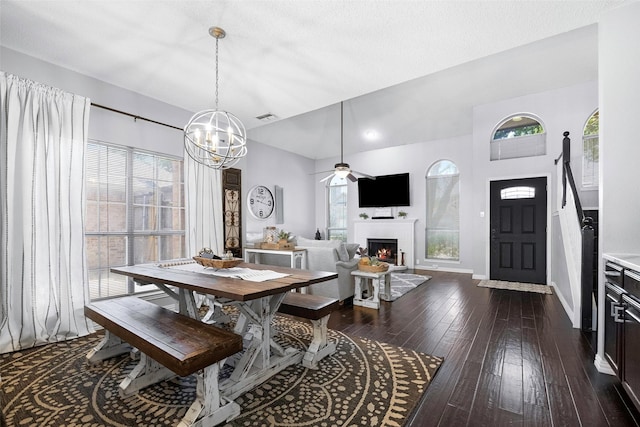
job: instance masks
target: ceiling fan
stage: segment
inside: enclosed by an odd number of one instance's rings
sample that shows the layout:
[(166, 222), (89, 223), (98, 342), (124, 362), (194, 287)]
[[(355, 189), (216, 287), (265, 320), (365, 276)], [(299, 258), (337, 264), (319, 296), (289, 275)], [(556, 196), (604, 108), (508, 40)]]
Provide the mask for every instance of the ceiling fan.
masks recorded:
[(343, 102), (341, 102), (340, 105), (341, 124), (340, 129), (341, 133), (340, 138), (341, 149), (340, 162), (335, 164), (333, 171), (329, 171), (317, 172), (317, 174), (323, 173), (332, 172), (331, 174), (320, 180), (320, 182), (324, 182), (330, 179), (334, 176), (342, 178), (346, 178), (353, 182), (357, 181), (357, 177), (353, 174), (358, 174), (365, 178), (375, 179), (375, 177), (351, 169), (348, 163), (345, 163), (343, 159), (343, 144), (344, 146), (343, 137)]

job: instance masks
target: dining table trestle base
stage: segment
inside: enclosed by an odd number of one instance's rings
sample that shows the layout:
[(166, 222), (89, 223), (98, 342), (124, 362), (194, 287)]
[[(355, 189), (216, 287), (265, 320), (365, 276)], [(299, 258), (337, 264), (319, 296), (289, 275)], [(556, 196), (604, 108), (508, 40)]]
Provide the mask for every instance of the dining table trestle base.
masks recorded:
[(225, 359), (218, 362), (203, 369), (203, 371), (197, 375), (196, 398), (177, 427), (212, 427), (230, 421), (235, 418), (240, 414), (241, 410), (240, 406), (233, 400), (221, 396), (220, 394), (218, 378), (221, 367), (225, 364)]
[[(266, 267), (246, 263), (238, 267), (262, 273), (271, 273), (268, 279), (254, 280), (221, 275), (217, 272), (191, 265), (179, 265), (174, 268), (150, 264), (113, 268), (112, 272), (128, 276), (142, 284), (153, 284), (177, 301), (179, 314), (157, 306), (157, 310), (170, 311), (168, 316), (156, 314), (154, 320), (162, 323), (159, 329), (171, 330), (171, 336), (152, 339), (153, 345), (147, 339), (118, 334), (124, 340), (139, 348), (145, 356), (144, 367), (140, 367), (140, 371), (144, 371), (152, 359), (182, 376), (199, 371), (196, 398), (180, 423), (181, 427), (191, 426), (208, 427), (220, 424), (237, 416), (240, 410), (234, 399), (265, 382), (269, 378), (291, 365), (301, 363), (305, 352), (295, 347), (285, 347), (275, 342), (272, 326), (274, 316), (286, 295), (299, 288), (337, 278), (337, 273), (323, 272), (271, 266)], [(167, 353), (167, 342), (174, 342), (174, 334), (180, 335), (184, 345), (196, 347), (206, 356), (191, 363), (189, 355), (194, 353), (180, 352), (181, 357), (186, 357), (187, 367)], [(230, 323), (222, 308), (230, 303), (238, 309), (238, 316), (233, 332), (229, 331), (220, 332), (219, 343), (211, 337), (206, 341), (206, 332), (200, 331), (209, 328), (213, 331), (222, 329), (206, 323)], [(205, 295), (209, 300), (210, 312), (201, 320), (194, 293)], [(217, 378), (224, 362), (234, 370), (224, 379)], [(164, 371), (151, 365), (151, 376), (162, 376)], [(234, 337), (231, 341), (224, 341), (222, 336), (225, 332)], [(131, 318), (134, 325), (140, 322), (136, 313)], [(155, 328), (152, 322), (140, 329)], [(93, 304), (85, 307), (85, 314), (94, 320), (87, 312)], [(312, 358), (308, 363), (317, 364), (318, 358)], [(208, 353), (219, 344), (219, 349), (212, 350), (218, 357)], [(117, 332), (122, 332), (125, 321)], [(184, 318), (194, 323), (186, 324)]]
[(116, 356), (130, 352), (133, 350), (132, 346), (107, 330), (102, 340), (86, 355), (86, 359), (89, 364), (96, 364)]
[(134, 368), (122, 381), (119, 385), (119, 392), (121, 397), (127, 397), (137, 393), (140, 390), (149, 386), (171, 378), (177, 376), (174, 372), (149, 357), (145, 353), (140, 353), (140, 358), (138, 363)]

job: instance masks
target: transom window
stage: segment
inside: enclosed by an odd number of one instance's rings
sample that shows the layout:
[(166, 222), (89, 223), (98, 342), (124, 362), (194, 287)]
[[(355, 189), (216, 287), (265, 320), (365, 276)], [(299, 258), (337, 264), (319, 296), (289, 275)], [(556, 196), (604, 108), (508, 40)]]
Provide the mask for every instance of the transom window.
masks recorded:
[(535, 187), (529, 187), (523, 186), (521, 187), (513, 187), (505, 188), (501, 190), (501, 200), (514, 199), (526, 199), (535, 198)]
[(335, 176), (329, 182), (327, 186), (328, 196), (328, 212), (327, 239), (332, 240), (338, 240), (347, 241), (347, 179)]
[(432, 165), (427, 173), (426, 180), (427, 201), (426, 230), (426, 257), (430, 259), (459, 260), (459, 172), (456, 164), (448, 160), (441, 160)]
[(181, 258), (185, 256), (185, 217), (183, 171), (183, 163), (181, 159), (95, 141), (88, 141), (86, 160), (86, 218), (85, 239), (87, 252), (90, 295), (92, 299), (132, 293), (149, 289), (135, 284), (124, 276), (110, 273), (109, 268), (114, 267)]
[(582, 183), (583, 187), (597, 187), (599, 179), (599, 111), (595, 111), (588, 119), (583, 131), (583, 150), (582, 173)]
[(496, 127), (493, 133), (490, 145), (490, 161), (526, 157), (546, 155), (546, 134), (543, 126), (539, 120), (531, 115), (519, 114), (507, 118)]

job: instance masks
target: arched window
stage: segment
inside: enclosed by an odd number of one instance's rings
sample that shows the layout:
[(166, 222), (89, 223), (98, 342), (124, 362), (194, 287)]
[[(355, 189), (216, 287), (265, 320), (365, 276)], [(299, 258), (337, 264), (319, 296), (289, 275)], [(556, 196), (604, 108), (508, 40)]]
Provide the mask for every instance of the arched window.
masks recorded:
[(347, 179), (335, 176), (327, 183), (328, 201), (328, 210), (327, 239), (332, 240), (341, 240), (346, 242), (347, 238)]
[(582, 183), (583, 187), (597, 187), (599, 179), (599, 112), (597, 109), (589, 118), (586, 123), (583, 132), (583, 150), (582, 173)]
[(490, 145), (490, 161), (526, 157), (546, 155), (546, 134), (543, 126), (539, 120), (531, 115), (519, 114), (508, 117), (495, 128), (493, 133)]
[(432, 165), (427, 172), (426, 181), (427, 202), (426, 223), (426, 258), (433, 259), (459, 260), (459, 172), (456, 164), (448, 160), (441, 160)]

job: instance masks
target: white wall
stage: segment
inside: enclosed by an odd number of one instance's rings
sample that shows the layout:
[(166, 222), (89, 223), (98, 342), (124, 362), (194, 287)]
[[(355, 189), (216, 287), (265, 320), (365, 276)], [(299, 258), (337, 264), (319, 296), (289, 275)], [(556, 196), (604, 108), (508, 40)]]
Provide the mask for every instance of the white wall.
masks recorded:
[[(563, 131), (570, 131), (572, 140), (572, 168), (579, 160), (573, 159), (574, 154), (582, 152), (582, 133), (586, 121), (598, 106), (597, 82), (589, 82), (568, 87), (525, 96), (485, 105), (474, 107), (473, 158), (473, 205), (466, 220), (473, 221), (473, 269), (475, 277), (489, 277), (489, 207), (488, 190), (490, 181), (535, 176), (548, 176), (549, 203), (550, 213), (556, 210), (554, 193), (555, 185), (555, 167), (554, 160), (562, 151)], [(516, 113), (531, 113), (540, 119), (547, 133), (547, 155), (527, 158), (502, 160), (491, 162), (489, 144), (493, 129), (507, 117)], [(559, 253), (557, 249), (550, 251), (550, 244), (555, 242), (549, 238), (547, 254), (547, 276), (550, 280), (550, 257), (552, 253)], [(548, 235), (555, 233), (549, 215), (548, 228)], [(480, 212), (485, 212), (484, 217), (480, 218)], [(567, 295), (566, 299), (571, 302), (571, 296)]]
[[(242, 175), (243, 197), (243, 208), (246, 232), (261, 232), (265, 226), (275, 226), (279, 229), (284, 229), (298, 236), (313, 238), (316, 230), (315, 216), (314, 183), (315, 177), (311, 174), (314, 169), (314, 161), (295, 154), (250, 141)], [(274, 186), (278, 185), (283, 188), (284, 224), (276, 224), (275, 215), (265, 220), (260, 220), (253, 217), (246, 208), (246, 194), (254, 185), (264, 185), (274, 192)]]
[[(37, 59), (0, 46), (3, 71), (90, 98), (92, 102), (178, 127), (183, 127), (191, 117), (192, 113), (148, 97), (117, 87), (96, 79)], [(92, 106), (90, 111), (89, 130), (89, 138), (163, 153), (181, 157), (183, 152), (183, 139), (181, 130), (161, 126), (104, 110)]]
[[(374, 175), (410, 172), (412, 206), (403, 209), (412, 217), (417, 218), (415, 250), (420, 266), (471, 272), (479, 278), (487, 274), (488, 199), (487, 192), (489, 179), (513, 178), (523, 176), (553, 174), (553, 160), (561, 151), (562, 132), (567, 129), (573, 135), (573, 155), (581, 151), (580, 137), (585, 121), (597, 107), (597, 83), (592, 82), (480, 106), (474, 109), (474, 132), (470, 135), (358, 153), (344, 158), (354, 169)], [(309, 175), (314, 171), (331, 170), (337, 158), (317, 162), (252, 141), (250, 131), (249, 154), (236, 166), (242, 170), (243, 208), (247, 192), (253, 185), (280, 186), (284, 188), (284, 224), (276, 226), (274, 217), (263, 221), (252, 218), (244, 208), (243, 232), (260, 232), (265, 225), (273, 225), (311, 239), (317, 228), (324, 229), (326, 225), (326, 193), (324, 185), (317, 182), (324, 175)], [(188, 121), (192, 113), (15, 52), (2, 47), (2, 70), (89, 97), (92, 101), (180, 127)], [(425, 259), (425, 174), (434, 162), (443, 159), (454, 161), (460, 170), (461, 204), (460, 262), (432, 262)], [(94, 108), (91, 112), (90, 136), (94, 138), (182, 156), (182, 135), (180, 131), (147, 123)], [(489, 162), (489, 139), (494, 126), (507, 116), (516, 112), (532, 112), (542, 119), (548, 133), (548, 155), (533, 159), (519, 159)], [(358, 217), (358, 213), (367, 210), (358, 208), (356, 184), (349, 184), (349, 227)], [(485, 212), (485, 218), (480, 218), (480, 212)]]
[(640, 51), (637, 47), (637, 42), (640, 38), (640, 3), (634, 3), (629, 6), (614, 10), (601, 21), (599, 28), (600, 35), (599, 56), (601, 108), (600, 131), (600, 162), (601, 209), (602, 252), (640, 253), (640, 193), (637, 188), (639, 182), (640, 148), (638, 122), (640, 115), (640, 104), (637, 99), (640, 92)]
[[(407, 212), (409, 218), (417, 218), (414, 252), (418, 262), (415, 268), (441, 268), (453, 271), (462, 271), (471, 272), (472, 263), (472, 234), (469, 221), (465, 219), (465, 212), (471, 208), (472, 178), (471, 135), (460, 137), (386, 148), (349, 155), (345, 160), (354, 169), (372, 175), (383, 175), (410, 172), (410, 188), (411, 206), (393, 209), (394, 216), (400, 209)], [(426, 197), (426, 173), (430, 166), (437, 161), (444, 159), (451, 160), (457, 165), (460, 173), (461, 199), (460, 262), (426, 260), (425, 237)], [(353, 239), (353, 221), (360, 219), (358, 214), (365, 211), (371, 218), (374, 209), (358, 208), (357, 183), (348, 183), (349, 242)], [(324, 226), (326, 221), (325, 198), (325, 186), (317, 181), (326, 175), (318, 175), (316, 181), (316, 214), (317, 222)], [(316, 170), (330, 170), (338, 159), (317, 161)], [(364, 247), (367, 242), (355, 242)]]
[[(640, 115), (640, 104), (637, 99), (640, 92), (640, 52), (637, 47), (637, 42), (640, 38), (640, 3), (636, 2), (610, 12), (599, 22), (599, 88), (601, 104), (600, 113), (600, 194), (599, 247), (600, 253), (629, 253), (640, 254), (640, 193), (637, 188), (640, 177), (639, 167), (640, 149), (637, 120)], [(596, 358), (596, 365), (599, 369), (607, 365), (603, 358), (604, 305), (599, 308), (598, 354)], [(599, 279), (599, 301), (604, 301), (604, 286), (602, 274)]]
[[(372, 175), (381, 175), (406, 172), (410, 172), (411, 196), (411, 207), (401, 209), (407, 212), (409, 217), (418, 218), (416, 225), (416, 252), (420, 267), (472, 272), (476, 278), (488, 277), (488, 253), (489, 217), (488, 184), (490, 180), (517, 178), (531, 176), (547, 176), (549, 190), (549, 228), (553, 233), (550, 213), (556, 210), (553, 194), (555, 169), (554, 160), (562, 151), (563, 131), (571, 131), (572, 143), (572, 165), (577, 169), (576, 176), (580, 177), (583, 128), (588, 118), (598, 107), (597, 82), (589, 82), (568, 87), (478, 106), (473, 110), (474, 124), (473, 135), (445, 139), (358, 153), (347, 156), (345, 160), (353, 169)], [(456, 163), (460, 172), (461, 197), (460, 216), (460, 262), (437, 262), (425, 259), (426, 172), (433, 163), (446, 158)], [(531, 113), (541, 119), (547, 132), (547, 155), (532, 158), (489, 161), (489, 142), (494, 129), (506, 116), (523, 112)], [(324, 185), (317, 182), (323, 175), (318, 175), (315, 188), (316, 218), (319, 225), (324, 227), (326, 220), (326, 194)], [(350, 182), (348, 199), (349, 223), (350, 228), (360, 212), (367, 212), (371, 217), (372, 209), (358, 209), (357, 184)], [(331, 170), (338, 158), (316, 161), (316, 171)], [(548, 246), (548, 273), (552, 266), (550, 259), (552, 253), (564, 253), (559, 249), (550, 247), (554, 240), (550, 238)], [(571, 301), (571, 295), (566, 295), (567, 301)]]
[[(269, 147), (250, 140), (248, 144), (248, 155), (235, 166), (242, 170), (243, 230), (261, 231), (265, 225), (275, 225), (275, 217), (264, 221), (253, 219), (246, 208), (246, 194), (253, 185), (261, 184), (273, 189), (275, 184), (284, 188), (284, 224), (277, 227), (310, 237), (315, 233), (313, 180), (309, 173), (313, 171), (313, 161), (300, 156)], [(181, 128), (186, 124), (193, 113), (104, 82), (5, 48), (0, 47), (3, 71), (87, 97), (93, 102)], [(153, 151), (183, 157), (183, 134), (181, 130), (161, 126), (101, 109), (91, 107), (89, 126), (89, 138)], [(175, 88), (179, 91), (179, 81)]]

